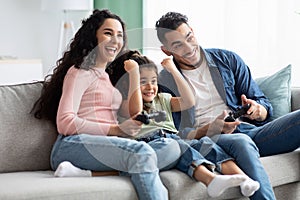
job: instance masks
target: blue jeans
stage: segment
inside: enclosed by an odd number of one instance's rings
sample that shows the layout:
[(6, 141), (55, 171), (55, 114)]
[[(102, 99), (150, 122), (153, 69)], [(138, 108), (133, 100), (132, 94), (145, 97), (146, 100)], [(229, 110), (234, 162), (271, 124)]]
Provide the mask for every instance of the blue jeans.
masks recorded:
[(251, 138), (244, 134), (234, 133), (236, 134), (225, 134), (217, 135), (211, 138), (231, 156), (235, 159), (235, 161), (240, 168), (251, 178), (259, 182), (260, 184), (260, 189), (253, 194), (250, 198), (252, 200), (274, 200), (276, 199), (271, 185), (267, 174), (262, 164), (259, 159), (260, 156), (257, 148), (255, 144), (251, 139)]
[[(256, 155), (255, 158), (260, 155), (261, 156), (266, 156), (273, 155), (290, 152), (300, 147), (300, 136), (299, 132), (300, 128), (300, 110), (289, 113), (264, 125), (259, 127), (249, 124), (244, 123), (240, 124), (236, 131), (242, 133), (247, 134), (253, 140), (257, 147), (259, 151), (259, 155)], [(240, 150), (236, 151), (232, 151), (231, 154), (237, 161), (238, 164), (250, 177), (259, 181), (261, 186), (260, 190), (255, 193), (252, 199), (275, 199), (274, 194), (271, 194), (271, 186), (263, 169), (263, 168), (259, 162), (253, 161), (255, 154), (247, 156), (241, 154)], [(240, 149), (245, 149), (245, 147), (241, 147)], [(250, 162), (252, 160), (252, 168)]]
[(181, 155), (181, 152), (180, 145), (178, 145), (177, 141), (171, 138), (157, 137), (158, 138), (147, 143), (154, 149), (157, 157), (157, 165), (159, 170), (162, 171), (173, 169)]
[(226, 162), (224, 161), (232, 160), (232, 158), (217, 145), (208, 137), (204, 137), (200, 140), (184, 140), (175, 134), (167, 134), (167, 137), (175, 139), (178, 143), (181, 149), (181, 156), (178, 162), (175, 167), (179, 170), (185, 173), (193, 178), (194, 171), (196, 166), (202, 165), (206, 166), (209, 170), (214, 171), (215, 167), (217, 171), (221, 171), (221, 163)]
[[(130, 174), (131, 180), (137, 192), (139, 199), (147, 199), (168, 200), (168, 194), (167, 190), (162, 183), (159, 176), (158, 162), (156, 151), (162, 151), (167, 158), (167, 162), (163, 162), (159, 164), (161, 168), (167, 168), (169, 165), (177, 160), (179, 155), (179, 147), (177, 142), (167, 138), (158, 140), (156, 144), (152, 143), (151, 146), (147, 143), (118, 137), (97, 136), (85, 134), (78, 134), (80, 135), (67, 136), (59, 135), (53, 147), (51, 154), (51, 167), (55, 170), (62, 161), (69, 161), (76, 166), (83, 169), (88, 169), (94, 171), (105, 171), (116, 170), (129, 173)], [(160, 161), (164, 161), (161, 157)]]
[(300, 136), (299, 132), (300, 128), (300, 110), (297, 110), (274, 120), (262, 126), (258, 127), (254, 126), (255, 125), (247, 124), (243, 123), (238, 127), (237, 132), (244, 133), (248, 135), (252, 138), (259, 150), (261, 156), (266, 156), (284, 153), (290, 152), (300, 147)]

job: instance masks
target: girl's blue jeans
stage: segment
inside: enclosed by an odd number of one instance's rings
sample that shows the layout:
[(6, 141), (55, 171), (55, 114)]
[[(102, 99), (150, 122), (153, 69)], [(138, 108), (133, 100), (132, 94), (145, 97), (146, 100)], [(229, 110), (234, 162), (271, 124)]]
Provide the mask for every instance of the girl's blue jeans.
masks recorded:
[(217, 145), (208, 137), (204, 137), (200, 140), (185, 140), (181, 139), (178, 135), (174, 134), (167, 134), (167, 137), (175, 139), (178, 143), (180, 147), (181, 151), (181, 155), (178, 161), (175, 166), (178, 169), (193, 178), (194, 171), (197, 166), (201, 165), (205, 166), (212, 171), (215, 169), (220, 172), (222, 171), (221, 164), (226, 161), (233, 159), (221, 148)]

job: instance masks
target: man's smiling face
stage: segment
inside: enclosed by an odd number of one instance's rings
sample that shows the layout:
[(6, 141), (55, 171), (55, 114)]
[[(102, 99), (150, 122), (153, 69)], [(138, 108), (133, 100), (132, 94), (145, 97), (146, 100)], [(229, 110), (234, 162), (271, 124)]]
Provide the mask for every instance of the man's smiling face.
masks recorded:
[(173, 56), (182, 69), (189, 69), (198, 67), (201, 63), (200, 64), (201, 60), (200, 48), (193, 31), (187, 24), (183, 23), (176, 30), (168, 32), (164, 35), (166, 40), (162, 49), (167, 55), (173, 55)]

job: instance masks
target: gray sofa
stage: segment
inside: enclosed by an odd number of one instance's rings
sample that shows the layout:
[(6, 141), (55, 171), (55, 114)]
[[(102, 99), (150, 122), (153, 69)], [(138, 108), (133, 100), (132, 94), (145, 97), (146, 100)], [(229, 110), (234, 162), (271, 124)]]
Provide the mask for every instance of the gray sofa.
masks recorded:
[[(8, 86), (0, 86), (0, 124), (0, 200), (23, 199), (37, 199), (52, 200), (67, 199), (74, 200), (78, 199), (82, 200), (91, 199), (113, 199), (132, 200), (137, 199), (135, 191), (128, 177), (109, 176), (103, 177), (81, 178), (55, 178), (49, 164), (50, 151), (56, 138), (56, 129), (47, 121), (37, 120), (29, 113), (33, 104), (38, 97), (42, 86), (40, 82)], [(260, 158), (268, 173), (278, 200), (282, 199), (287, 200), (293, 200), (300, 199), (300, 152), (299, 149), (293, 152), (285, 154)], [(176, 170), (161, 172), (161, 177), (163, 182), (169, 191), (169, 196), (171, 200), (190, 199), (209, 199), (204, 185), (193, 181), (186, 175)], [(241, 196), (238, 187), (227, 190), (219, 199), (246, 199)], [(300, 88), (292, 88), (292, 110), (300, 109)]]

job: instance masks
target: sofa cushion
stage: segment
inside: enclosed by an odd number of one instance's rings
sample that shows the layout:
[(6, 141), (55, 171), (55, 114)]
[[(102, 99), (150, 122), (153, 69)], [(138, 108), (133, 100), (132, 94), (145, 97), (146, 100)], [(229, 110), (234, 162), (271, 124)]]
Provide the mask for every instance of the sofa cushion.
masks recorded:
[(291, 110), (294, 111), (300, 109), (300, 87), (292, 87), (291, 92)]
[(0, 133), (0, 172), (7, 172), (31, 170), (41, 170), (50, 169), (50, 154), (52, 146), (56, 137), (56, 130), (50, 122), (36, 119), (30, 112), (34, 103), (39, 97), (42, 86), (42, 82), (37, 82), (33, 83), (5, 86), (0, 86), (0, 120), (1, 124)]
[(110, 176), (94, 177), (79, 177), (57, 178), (53, 176), (53, 171), (36, 171), (32, 172), (17, 172), (0, 174), (0, 199), (11, 200), (71, 200), (106, 199), (138, 200), (137, 196), (129, 177)]
[(298, 149), (292, 152), (281, 154), (270, 156), (260, 158), (261, 161), (270, 179), (272, 186), (274, 187), (286, 184), (300, 181), (300, 175), (299, 171), (300, 167), (300, 148), (298, 148)]
[(283, 115), (288, 114), (291, 110), (291, 87), (290, 89), (291, 81), (291, 65), (288, 65), (288, 66), (269, 76), (258, 78), (256, 80), (257, 84), (259, 85), (261, 89), (264, 93), (269, 99), (273, 107), (273, 111), (274, 111), (273, 115), (270, 119), (275, 119)]

